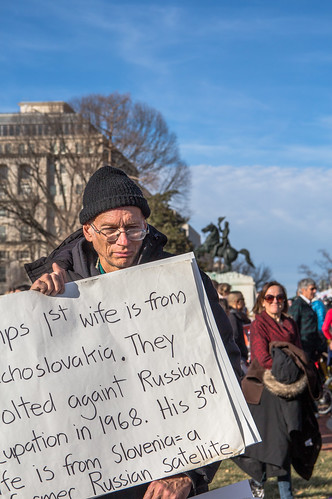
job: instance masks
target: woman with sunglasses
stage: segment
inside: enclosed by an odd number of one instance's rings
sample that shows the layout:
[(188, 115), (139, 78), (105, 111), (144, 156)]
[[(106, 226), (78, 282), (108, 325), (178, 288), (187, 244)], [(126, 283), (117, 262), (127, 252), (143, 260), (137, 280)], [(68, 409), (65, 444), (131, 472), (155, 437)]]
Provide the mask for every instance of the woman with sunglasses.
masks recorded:
[(256, 359), (263, 368), (267, 369), (271, 369), (272, 365), (272, 358), (269, 349), (270, 342), (275, 341), (283, 341), (291, 343), (302, 349), (300, 335), (294, 320), (286, 315), (288, 310), (288, 302), (285, 287), (276, 281), (272, 281), (264, 284), (262, 289), (257, 298), (253, 311), (255, 315), (255, 320), (252, 324), (250, 330), (250, 342), (251, 360)]
[[(291, 452), (300, 448), (298, 443), (291, 445), (291, 431), (300, 434), (304, 428), (302, 424), (303, 411), (309, 411), (310, 423), (314, 425), (316, 433), (312, 435), (312, 448), (318, 455), (320, 447), (320, 437), (317, 423), (307, 387), (306, 375), (289, 356), (281, 352), (282, 348), (271, 348), (271, 342), (281, 342), (276, 345), (285, 345), (306, 364), (307, 360), (301, 346), (301, 340), (295, 321), (287, 315), (288, 303), (285, 287), (276, 281), (272, 281), (265, 284), (258, 296), (253, 310), (256, 316), (250, 327), (250, 340), (251, 364), (246, 377), (242, 383), (244, 393), (261, 436), (262, 442), (246, 449), (245, 454), (234, 459), (236, 463), (253, 478), (250, 483), (254, 497), (264, 497), (264, 483), (270, 477), (277, 477), (280, 499), (292, 499), (291, 470), (292, 457)], [(305, 478), (310, 477), (310, 473), (306, 476), (300, 473)], [(313, 464), (317, 457), (315, 454)], [(259, 384), (259, 392), (256, 391)]]

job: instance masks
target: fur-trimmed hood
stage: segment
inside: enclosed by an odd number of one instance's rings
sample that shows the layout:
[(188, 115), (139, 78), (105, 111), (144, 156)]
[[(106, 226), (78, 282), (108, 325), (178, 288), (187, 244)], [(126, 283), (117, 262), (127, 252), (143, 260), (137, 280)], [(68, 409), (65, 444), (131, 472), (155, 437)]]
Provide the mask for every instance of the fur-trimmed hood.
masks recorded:
[(307, 387), (308, 381), (305, 373), (302, 374), (298, 380), (290, 384), (286, 384), (278, 381), (272, 373), (272, 371), (268, 369), (264, 371), (263, 378), (263, 383), (266, 388), (272, 393), (278, 396), (289, 399), (293, 399), (300, 395), (305, 389)]
[(293, 399), (300, 395), (307, 388), (312, 399), (317, 400), (321, 394), (321, 387), (318, 376), (317, 370), (312, 362), (308, 360), (304, 352), (293, 344), (286, 342), (270, 342), (270, 351), (274, 348), (280, 348), (293, 359), (300, 372), (300, 376), (292, 383), (282, 383), (276, 379), (271, 370), (264, 369), (255, 358), (251, 364), (246, 375), (243, 379), (241, 384), (244, 395), (247, 402), (253, 404), (259, 404), (264, 387), (277, 396), (289, 399)]

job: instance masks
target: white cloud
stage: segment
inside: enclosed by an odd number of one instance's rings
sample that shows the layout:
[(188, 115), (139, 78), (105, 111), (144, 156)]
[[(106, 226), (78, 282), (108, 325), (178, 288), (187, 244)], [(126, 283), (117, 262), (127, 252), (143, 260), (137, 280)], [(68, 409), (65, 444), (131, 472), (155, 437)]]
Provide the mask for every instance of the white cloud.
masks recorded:
[(323, 248), (329, 251), (332, 245), (331, 216), (331, 199), (332, 169), (316, 168), (289, 168), (257, 166), (230, 167), (226, 165), (215, 167), (204, 165), (191, 166), (193, 177), (191, 224), (199, 231), (210, 222), (216, 223), (219, 216), (225, 216), (230, 224), (230, 241), (237, 250), (244, 247), (250, 250), (252, 257), (257, 264), (263, 263), (271, 268), (275, 277), (283, 282), (291, 293), (295, 292), (296, 283), (299, 279), (298, 266), (303, 263), (312, 266), (317, 258), (319, 249)]

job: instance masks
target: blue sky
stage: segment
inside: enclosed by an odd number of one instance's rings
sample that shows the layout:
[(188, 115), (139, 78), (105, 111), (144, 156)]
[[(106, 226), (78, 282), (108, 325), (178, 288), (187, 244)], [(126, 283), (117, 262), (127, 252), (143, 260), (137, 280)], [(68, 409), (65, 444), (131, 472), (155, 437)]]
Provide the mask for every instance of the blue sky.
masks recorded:
[(302, 277), (298, 272), (298, 266), (303, 263), (313, 266), (320, 248), (331, 250), (332, 136), (332, 1), (326, 0), (317, 2), (302, 0), (281, 1), (196, 0), (180, 1), (136, 0), (117, 2), (107, 0), (2, 1), (0, 5), (0, 112), (16, 112), (20, 101), (67, 100), (92, 93), (130, 93), (133, 99), (144, 102), (160, 111), (177, 137), (182, 157), (190, 166), (193, 174), (193, 186), (190, 205), (191, 223), (197, 230), (225, 215), (230, 224), (230, 239), (233, 247), (250, 249), (253, 260), (271, 267), (275, 278), (285, 284), (290, 294), (294, 293), (297, 281)]

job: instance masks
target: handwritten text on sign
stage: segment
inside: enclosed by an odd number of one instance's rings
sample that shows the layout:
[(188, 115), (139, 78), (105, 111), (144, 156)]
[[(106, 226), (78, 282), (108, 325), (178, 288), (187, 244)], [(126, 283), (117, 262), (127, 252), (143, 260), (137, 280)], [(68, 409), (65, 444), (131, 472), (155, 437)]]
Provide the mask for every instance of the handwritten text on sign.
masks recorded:
[[(47, 297), (35, 292), (27, 292), (1, 298), (0, 345), (0, 386), (1, 392), (0, 415), (1, 434), (0, 453), (0, 486), (3, 497), (32, 498), (50, 497), (85, 498), (96, 496), (199, 467), (210, 462), (230, 457), (242, 451), (249, 417), (239, 394), (232, 402), (227, 391), (234, 387), (234, 376), (224, 353), (227, 370), (220, 375), (220, 363), (211, 342), (213, 336), (207, 324), (197, 286), (197, 270), (189, 255), (69, 284), (65, 296)], [(238, 416), (244, 427), (239, 432)]]

